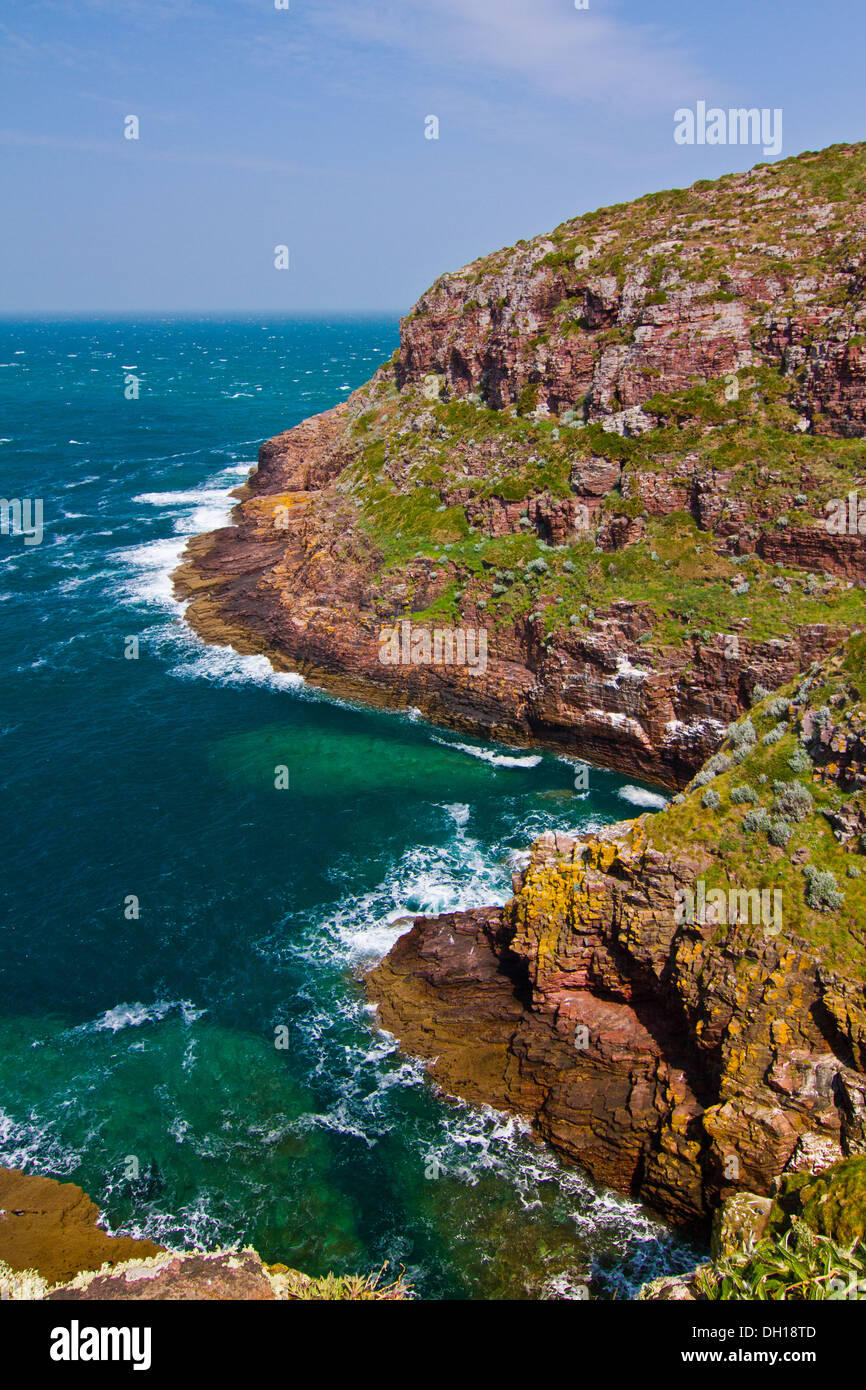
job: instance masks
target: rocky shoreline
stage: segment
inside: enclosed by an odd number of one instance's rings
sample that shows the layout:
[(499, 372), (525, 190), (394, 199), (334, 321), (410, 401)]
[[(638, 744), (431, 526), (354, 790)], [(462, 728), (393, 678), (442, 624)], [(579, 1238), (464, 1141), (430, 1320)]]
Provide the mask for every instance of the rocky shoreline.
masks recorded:
[[(524, 617), (502, 629), (488, 629), (489, 654), (483, 674), (448, 665), (387, 666), (378, 659), (383, 622), (404, 616), (398, 593), (378, 603), (377, 556), (361, 552), (348, 563), (334, 553), (343, 532), (326, 486), (344, 462), (339, 431), (354, 401), (263, 444), (259, 464), (237, 496), (232, 526), (192, 539), (173, 578), (176, 595), (187, 603), (185, 619), (204, 641), (267, 657), (276, 670), (299, 672), (308, 682), (340, 697), (387, 708), (416, 708), (433, 721), (488, 740), (576, 753), (588, 762), (670, 788), (682, 787), (719, 744), (725, 725), (744, 711), (756, 686), (777, 687), (839, 644), (845, 628), (832, 623), (816, 623), (763, 642), (737, 639), (736, 659), (730, 659), (730, 634), (702, 632), (681, 649), (664, 652), (652, 667), (639, 665), (642, 640), (652, 631), (653, 615), (647, 606), (620, 599), (591, 621), (589, 631), (548, 644), (538, 615)], [(480, 630), (486, 621), (482, 608), (462, 608), (460, 623)], [(435, 602), (437, 592), (424, 574), (420, 602)], [(275, 507), (286, 508), (278, 530), (272, 518)]]
[(366, 979), (382, 1023), (411, 1052), (429, 1059), (431, 1074), (446, 1091), (531, 1116), (540, 1134), (562, 1154), (587, 1169), (598, 1181), (640, 1198), (678, 1225), (701, 1226), (725, 1198), (740, 1192), (770, 1193), (775, 1179), (784, 1172), (814, 1171), (864, 1150), (866, 1080), (859, 1044), (856, 1067), (839, 1019), (826, 1026), (839, 997), (862, 995), (854, 980), (835, 975), (824, 954), (792, 934), (766, 940), (745, 930), (684, 927), (676, 918), (676, 892), (695, 877), (697, 864), (653, 849), (651, 822), (618, 825), (585, 841), (550, 835), (537, 842), (508, 906), (418, 920)]
[[(492, 740), (545, 746), (680, 791), (669, 809), (580, 840), (550, 835), (538, 842), (507, 906), (418, 920), (366, 981), (384, 1023), (449, 1092), (529, 1115), (548, 1142), (608, 1185), (639, 1196), (676, 1223), (701, 1226), (733, 1199), (767, 1200), (779, 1182), (816, 1174), (866, 1153), (866, 905), (859, 882), (866, 864), (863, 653), (865, 550), (860, 527), (830, 528), (824, 518), (864, 480), (866, 148), (844, 146), (590, 215), (440, 279), (401, 323), (401, 349), (347, 402), (266, 442), (227, 527), (191, 542), (174, 582), (188, 621), (204, 640), (258, 653), (341, 695), (390, 706), (416, 706), (434, 720)], [(484, 629), (490, 655), (483, 673), (453, 664), (384, 665), (378, 657), (382, 630), (406, 617), (428, 629), (447, 624)], [(740, 903), (727, 916), (683, 918), (682, 894), (710, 888)], [(779, 926), (746, 910), (755, 893), (779, 894)]]

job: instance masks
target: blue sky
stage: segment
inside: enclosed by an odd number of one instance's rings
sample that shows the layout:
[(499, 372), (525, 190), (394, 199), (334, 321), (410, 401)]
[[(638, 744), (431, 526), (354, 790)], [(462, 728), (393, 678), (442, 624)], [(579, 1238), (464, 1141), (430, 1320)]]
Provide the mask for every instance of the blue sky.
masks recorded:
[[(266, 0), (4, 0), (0, 16), (0, 153), (4, 210), (0, 223), (0, 308), (6, 312), (243, 311), (271, 312), (404, 311), (441, 272), (595, 207), (749, 166), (764, 157), (750, 146), (678, 146), (673, 141), (674, 110), (704, 100), (711, 105), (783, 108), (784, 155), (866, 137), (861, 67), (866, 27), (863, 0), (720, 0), (712, 5), (643, 0), (593, 0), (584, 12), (567, 0), (295, 0), (287, 11)], [(140, 140), (123, 139), (124, 116), (139, 116)], [(291, 269), (274, 270), (275, 245), (290, 247)], [(440, 118), (438, 141), (423, 136), (427, 115)]]

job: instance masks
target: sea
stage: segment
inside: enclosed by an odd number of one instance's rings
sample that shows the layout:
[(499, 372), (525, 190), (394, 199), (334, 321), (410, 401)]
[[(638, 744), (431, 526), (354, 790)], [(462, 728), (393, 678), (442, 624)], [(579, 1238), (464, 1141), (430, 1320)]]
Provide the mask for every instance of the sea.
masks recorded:
[[(348, 397), (397, 346), (397, 318), (155, 318), (0, 321), (0, 488), (10, 523), (0, 535), (0, 772), (3, 816), (0, 945), (0, 1164), (79, 1183), (101, 1208), (106, 1229), (190, 1249), (253, 1244), (264, 1259), (318, 1274), (376, 1273), (385, 1284), (402, 1273), (422, 1299), (630, 1299), (645, 1279), (691, 1268), (701, 1252), (638, 1203), (601, 1187), (536, 1140), (525, 1121), (443, 1096), (420, 1063), (378, 1028), (362, 980), (415, 916), (503, 902), (532, 837), (546, 830), (583, 831), (665, 803), (658, 790), (592, 768), (587, 791), (576, 791), (574, 759), (485, 743), (427, 723), (416, 711), (391, 713), (342, 702), (255, 657), (205, 645), (187, 626), (169, 580), (190, 536), (223, 525), (262, 440)], [(14, 525), (15, 500), (43, 510), (40, 540)]]

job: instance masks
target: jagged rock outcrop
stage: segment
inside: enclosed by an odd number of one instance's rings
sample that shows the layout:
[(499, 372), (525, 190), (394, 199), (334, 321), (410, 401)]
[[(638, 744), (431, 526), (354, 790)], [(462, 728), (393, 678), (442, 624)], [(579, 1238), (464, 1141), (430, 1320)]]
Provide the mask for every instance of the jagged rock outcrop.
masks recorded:
[(382, 1023), (408, 1050), (431, 1060), (431, 1073), (450, 1092), (529, 1114), (544, 1137), (603, 1182), (641, 1197), (676, 1221), (701, 1221), (725, 1198), (738, 1192), (769, 1193), (778, 1175), (817, 1172), (845, 1156), (866, 1154), (866, 993), (863, 981), (866, 922), (860, 885), (866, 840), (836, 842), (829, 828), (863, 773), (863, 638), (854, 640), (784, 696), (769, 698), (747, 721), (731, 730), (727, 745), (669, 811), (610, 828), (581, 840), (550, 833), (537, 841), (508, 906), (419, 920), (367, 978)]
[(786, 1169), (811, 1142), (830, 1161), (841, 1156), (850, 1133), (842, 1095), (863, 1086), (864, 1076), (846, 1065), (836, 1029), (827, 1037), (815, 1020), (828, 1018), (828, 982), (806, 944), (795, 940), (743, 943), (733, 928), (719, 941), (716, 926), (686, 927), (676, 921), (676, 891), (689, 881), (683, 862), (611, 834), (578, 843), (564, 837), (538, 842), (509, 908), (419, 920), (369, 978), (368, 989), (380, 1008), (381, 1022), (411, 1052), (433, 1058), (432, 1073), (448, 1091), (531, 1115), (545, 1139), (608, 1185), (638, 1195), (677, 1221), (701, 1220), (729, 1191), (767, 1191), (773, 1177)]
[[(668, 193), (564, 223), (550, 238), (539, 238), (442, 277), (420, 300), (404, 323), (398, 366), (400, 386), (436, 373), (458, 397), (475, 391), (501, 409), (531, 391), (534, 405), (555, 414), (581, 400), (591, 421), (618, 414), (621, 430), (641, 430), (641, 406), (658, 391), (672, 393), (695, 382), (763, 364), (798, 375), (798, 402), (827, 430), (860, 436), (866, 431), (866, 355), (852, 310), (862, 296), (862, 206), (848, 219), (808, 177), (809, 160), (820, 165), (820, 156), (805, 156), (784, 166), (763, 166), (688, 190)], [(803, 262), (802, 241), (806, 228), (817, 253), (809, 274)]]

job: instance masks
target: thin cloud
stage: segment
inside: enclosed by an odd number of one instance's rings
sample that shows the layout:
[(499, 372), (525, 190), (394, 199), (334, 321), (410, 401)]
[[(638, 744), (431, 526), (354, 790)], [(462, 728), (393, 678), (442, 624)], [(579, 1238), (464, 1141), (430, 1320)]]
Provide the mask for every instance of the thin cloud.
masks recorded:
[(432, 69), (473, 69), (494, 76), (520, 77), (551, 94), (574, 100), (615, 99), (618, 106), (670, 103), (672, 91), (691, 90), (702, 79), (699, 70), (680, 44), (657, 26), (630, 23), (613, 16), (575, 10), (568, 0), (441, 0), (433, 7), (428, 0), (384, 0), (378, 4), (360, 7), (334, 3), (319, 4), (310, 16), (322, 31), (376, 47), (387, 46)]

